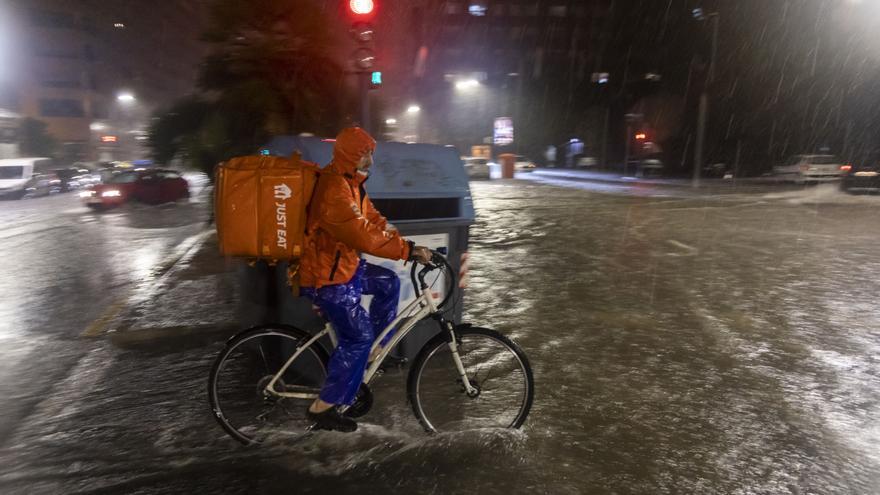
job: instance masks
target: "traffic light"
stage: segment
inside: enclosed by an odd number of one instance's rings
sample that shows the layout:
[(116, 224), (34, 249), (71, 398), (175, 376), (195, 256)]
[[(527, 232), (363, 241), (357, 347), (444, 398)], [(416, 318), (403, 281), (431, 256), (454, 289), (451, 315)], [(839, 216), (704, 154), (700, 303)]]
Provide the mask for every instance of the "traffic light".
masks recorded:
[(361, 101), (361, 114), (360, 123), (369, 133), (370, 127), (370, 113), (369, 90), (381, 84), (381, 72), (373, 71), (376, 59), (374, 47), (374, 31), (371, 23), (376, 13), (376, 6), (373, 0), (348, 0), (347, 16), (351, 22), (350, 32), (357, 46), (351, 56), (352, 67), (359, 80), (359, 97)]
[(375, 6), (373, 0), (349, 0), (349, 7), (350, 13), (354, 16), (364, 18), (363, 20), (369, 20), (365, 17), (370, 17), (374, 14)]
[(374, 41), (374, 32), (371, 22), (375, 14), (375, 3), (371, 0), (350, 0), (348, 4), (348, 13), (352, 22), (352, 26), (350, 32), (358, 46), (351, 56), (355, 71), (360, 72), (370, 72), (375, 62)]

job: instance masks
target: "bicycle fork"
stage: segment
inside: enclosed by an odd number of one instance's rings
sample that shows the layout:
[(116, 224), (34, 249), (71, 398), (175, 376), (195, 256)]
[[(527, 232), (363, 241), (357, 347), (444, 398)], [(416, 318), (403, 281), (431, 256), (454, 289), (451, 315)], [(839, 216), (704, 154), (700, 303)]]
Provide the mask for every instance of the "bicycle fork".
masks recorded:
[(465, 392), (470, 398), (476, 398), (479, 394), (479, 390), (471, 384), (458, 352), (458, 344), (454, 330), (454, 326), (451, 322), (441, 321), (441, 327), (445, 327), (444, 330), (449, 332), (449, 346), (456, 369)]

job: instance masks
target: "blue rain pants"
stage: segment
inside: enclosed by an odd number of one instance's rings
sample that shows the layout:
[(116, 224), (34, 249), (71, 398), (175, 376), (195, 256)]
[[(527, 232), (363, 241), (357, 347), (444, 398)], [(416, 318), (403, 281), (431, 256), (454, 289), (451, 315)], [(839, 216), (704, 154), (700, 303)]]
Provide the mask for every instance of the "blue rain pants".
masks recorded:
[[(400, 287), (398, 275), (390, 270), (361, 260), (359, 268), (348, 283), (325, 286), (318, 289), (303, 287), (301, 294), (311, 298), (334, 328), (338, 337), (338, 345), (330, 357), (326, 381), (320, 393), (320, 399), (328, 403), (340, 405), (349, 405), (353, 403), (364, 374), (372, 345), (377, 335), (396, 318)], [(373, 295), (368, 313), (360, 304), (362, 294)], [(383, 347), (391, 339), (393, 331), (382, 342)]]

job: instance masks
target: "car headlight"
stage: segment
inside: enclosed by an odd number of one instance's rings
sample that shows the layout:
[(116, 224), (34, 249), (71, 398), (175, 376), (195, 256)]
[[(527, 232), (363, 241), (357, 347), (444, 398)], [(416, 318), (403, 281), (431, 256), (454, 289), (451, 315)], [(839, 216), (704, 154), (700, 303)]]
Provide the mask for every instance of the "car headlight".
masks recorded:
[(109, 190), (102, 192), (101, 196), (104, 197), (117, 197), (121, 196), (121, 192), (118, 190)]
[(89, 198), (94, 196), (95, 195), (95, 191), (91, 190), (86, 190), (88, 191), (81, 191), (78, 195), (82, 198)]

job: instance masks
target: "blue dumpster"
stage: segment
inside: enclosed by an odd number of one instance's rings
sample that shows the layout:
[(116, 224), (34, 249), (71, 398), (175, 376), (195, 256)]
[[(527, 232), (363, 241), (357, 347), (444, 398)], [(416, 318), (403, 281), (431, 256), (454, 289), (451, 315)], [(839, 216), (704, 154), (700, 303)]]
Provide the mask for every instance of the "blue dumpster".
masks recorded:
[[(379, 142), (374, 153), (374, 162), (366, 188), (375, 206), (407, 238), (434, 249), (444, 247), (448, 250), (448, 261), (457, 274), (462, 257), (468, 250), (469, 226), (473, 224), (475, 215), (466, 172), (456, 149), (448, 146)], [(243, 295), (240, 316), (248, 325), (276, 321), (296, 326), (309, 331), (318, 331), (324, 323), (314, 315), (309, 299), (293, 297), (287, 287), (286, 267), (282, 265), (274, 269), (259, 263), (255, 266), (241, 266), (239, 273)], [(333, 140), (299, 136), (282, 136), (275, 138), (261, 150), (262, 154), (289, 156), (296, 150), (304, 159), (324, 166), (331, 161)], [(410, 358), (439, 330), (433, 321), (425, 321), (410, 333), (399, 345), (398, 354)], [(365, 256), (369, 261), (396, 271), (401, 279), (401, 309), (415, 296), (410, 279), (410, 264)], [(448, 310), (447, 318), (460, 322), (462, 303)], [(268, 278), (274, 279), (275, 284), (260, 284)], [(445, 282), (441, 279), (435, 286), (441, 287)], [(369, 304), (368, 296), (364, 296), (364, 305)]]

